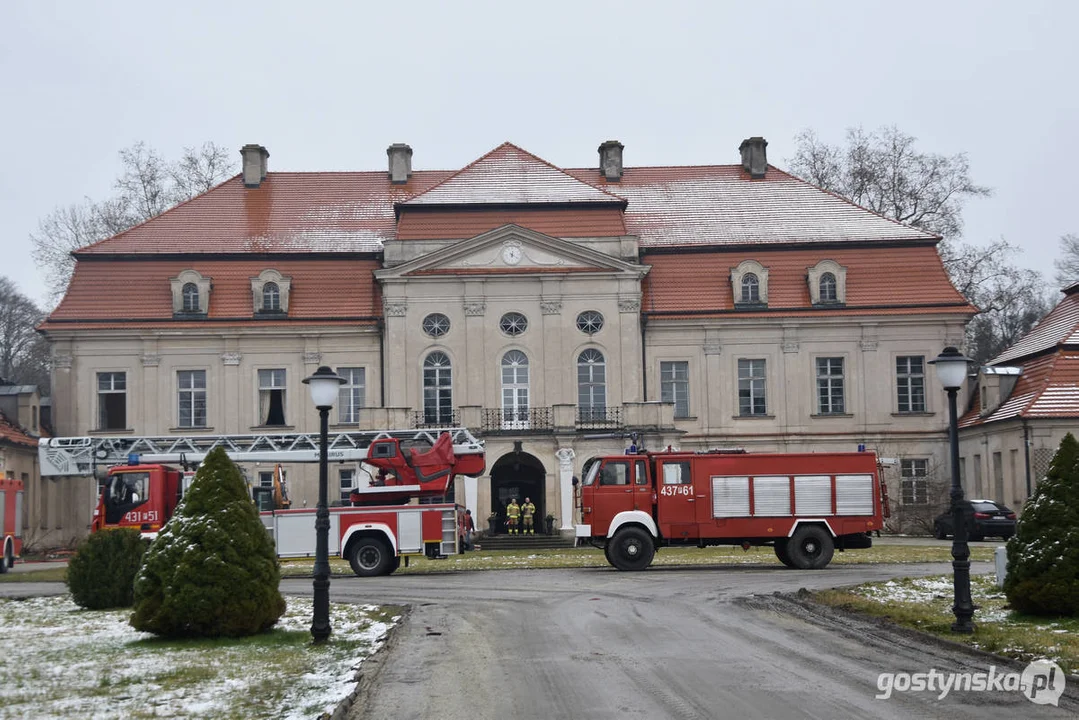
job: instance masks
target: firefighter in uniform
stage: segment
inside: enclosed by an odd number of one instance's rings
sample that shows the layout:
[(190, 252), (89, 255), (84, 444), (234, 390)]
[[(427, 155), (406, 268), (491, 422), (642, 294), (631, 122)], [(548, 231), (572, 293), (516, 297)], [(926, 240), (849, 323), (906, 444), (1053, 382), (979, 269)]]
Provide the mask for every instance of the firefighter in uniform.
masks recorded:
[(526, 497), (524, 503), (521, 507), (521, 510), (523, 518), (523, 533), (534, 534), (533, 519), (536, 510), (535, 505), (531, 503), (530, 498)]
[(520, 513), (520, 507), (517, 503), (515, 498), (512, 498), (506, 509), (507, 513), (507, 529), (510, 534), (517, 534), (517, 529), (518, 520)]

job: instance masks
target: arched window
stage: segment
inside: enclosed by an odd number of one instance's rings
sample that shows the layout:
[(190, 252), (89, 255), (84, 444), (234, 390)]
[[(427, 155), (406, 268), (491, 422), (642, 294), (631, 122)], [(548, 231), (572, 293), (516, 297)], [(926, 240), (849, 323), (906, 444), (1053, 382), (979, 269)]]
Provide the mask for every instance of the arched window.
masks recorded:
[(452, 383), (452, 373), (450, 359), (444, 352), (436, 351), (429, 354), (425, 359), (423, 365), (423, 379), (424, 423), (430, 425), (451, 424), (453, 416)]
[(606, 416), (606, 396), (605, 363), (603, 354), (599, 351), (594, 349), (586, 349), (579, 355), (577, 363), (578, 397), (578, 412), (580, 419), (585, 421), (604, 420)]
[(504, 354), (501, 363), (502, 391), (502, 429), (521, 429), (529, 427), (529, 368), (527, 355), (518, 350), (511, 350)]
[(275, 312), (280, 311), (280, 291), (278, 285), (274, 282), (266, 282), (263, 286), (263, 299), (262, 308), (264, 312)]
[(837, 291), (837, 283), (835, 275), (830, 272), (826, 272), (821, 275), (819, 283), (819, 292), (820, 302), (836, 302), (838, 298)]
[(760, 303), (760, 297), (759, 280), (756, 274), (752, 273), (747, 273), (742, 277), (741, 284), (741, 297), (740, 302), (745, 303)]
[(198, 286), (194, 283), (190, 282), (184, 284), (181, 291), (182, 299), (182, 311), (186, 313), (200, 313), (199, 292)]

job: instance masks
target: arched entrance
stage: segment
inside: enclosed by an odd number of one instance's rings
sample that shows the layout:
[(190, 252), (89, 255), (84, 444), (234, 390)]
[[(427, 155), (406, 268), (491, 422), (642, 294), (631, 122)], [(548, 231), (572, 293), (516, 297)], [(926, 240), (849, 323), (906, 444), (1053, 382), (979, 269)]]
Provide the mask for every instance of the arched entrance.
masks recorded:
[(546, 471), (539, 459), (529, 453), (522, 451), (512, 451), (502, 456), (495, 462), (490, 471), (492, 511), (498, 514), (496, 532), (505, 533), (506, 506), (515, 497), (520, 505), (527, 496), (536, 507), (534, 519), (537, 534), (543, 531), (545, 517), (547, 513), (545, 504), (546, 484)]

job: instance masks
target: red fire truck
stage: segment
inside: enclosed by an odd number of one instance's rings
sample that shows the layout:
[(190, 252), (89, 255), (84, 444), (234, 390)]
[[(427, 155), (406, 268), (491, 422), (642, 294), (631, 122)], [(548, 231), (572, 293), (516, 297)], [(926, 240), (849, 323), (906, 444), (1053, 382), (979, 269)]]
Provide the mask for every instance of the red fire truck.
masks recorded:
[(871, 452), (845, 453), (761, 454), (718, 450), (703, 452), (637, 452), (625, 455), (593, 458), (586, 462), (579, 497), (582, 521), (576, 528), (577, 536), (605, 549), (607, 560), (619, 570), (643, 570), (650, 565), (658, 548), (674, 545), (712, 545), (773, 546), (777, 556), (786, 566), (803, 569), (821, 569), (831, 561), (835, 549), (870, 548), (872, 531), (880, 529), (887, 512), (887, 499), (876, 456)]
[[(379, 477), (374, 485), (353, 490), (353, 507), (330, 507), (330, 552), (349, 560), (354, 572), (361, 577), (393, 573), (402, 559), (421, 554), (439, 558), (460, 552), (458, 527), (463, 521), (463, 509), (452, 502), (437, 502), (452, 493), (452, 482), (457, 475), (479, 475), (485, 468), (484, 446), (465, 428), (335, 433), (328, 436), (328, 459), (334, 462), (361, 461), (375, 468)], [(199, 463), (212, 448), (223, 447), (234, 462), (309, 463), (318, 461), (318, 436), (302, 434), (242, 436), (44, 438), (40, 441), (39, 454), (43, 476), (93, 474), (105, 467), (92, 530), (135, 526), (148, 538), (154, 538), (175, 511), (192, 474), (162, 463), (178, 462), (187, 467)], [(260, 506), (262, 521), (274, 539), (279, 557), (310, 557), (315, 555), (314, 508), (284, 509), (274, 493), (256, 496), (269, 502)], [(418, 505), (405, 505), (415, 497), (428, 502)]]
[(24, 493), (24, 487), (22, 481), (11, 477), (6, 478), (0, 477), (0, 552), (0, 573), (6, 573), (14, 564), (16, 558), (22, 555), (22, 512)]

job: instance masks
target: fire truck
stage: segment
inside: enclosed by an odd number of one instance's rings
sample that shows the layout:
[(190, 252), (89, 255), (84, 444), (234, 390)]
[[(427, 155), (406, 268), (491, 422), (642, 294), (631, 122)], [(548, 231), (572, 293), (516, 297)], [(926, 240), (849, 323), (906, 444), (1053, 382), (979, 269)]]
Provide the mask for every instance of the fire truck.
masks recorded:
[(576, 537), (603, 549), (609, 563), (622, 571), (636, 571), (648, 568), (659, 548), (672, 545), (711, 546), (715, 545), (772, 546), (778, 558), (790, 568), (819, 569), (828, 565), (836, 549), (871, 548), (871, 531), (880, 530), (887, 513), (887, 495), (876, 456), (871, 452), (843, 453), (752, 454), (734, 450), (648, 452), (632, 448), (624, 455), (591, 458), (586, 462), (578, 498), (582, 521), (576, 527)]
[(12, 477), (0, 478), (0, 552), (0, 574), (5, 573), (13, 566), (16, 558), (22, 555), (22, 513), (24, 493), (23, 482)]
[[(485, 467), (484, 445), (463, 427), (432, 430), (392, 430), (330, 433), (327, 442), (327, 458), (333, 462), (361, 462), (375, 469), (377, 480), (368, 487), (353, 488), (351, 506), (330, 507), (330, 552), (348, 560), (358, 576), (388, 575), (413, 556), (443, 557), (460, 552), (459, 527), (463, 522), (463, 508), (446, 499), (457, 475), (480, 475)], [(216, 447), (223, 447), (235, 463), (313, 463), (319, 461), (319, 435), (296, 433), (282, 435), (42, 438), (38, 449), (42, 476), (94, 475), (100, 479), (100, 490), (91, 530), (124, 527), (138, 528), (146, 538), (154, 538), (176, 509), (193, 474), (189, 471)], [(260, 508), (261, 519), (274, 540), (279, 558), (313, 557), (315, 553), (314, 508), (288, 508), (283, 483)], [(418, 498), (420, 505), (406, 504)], [(183, 469), (165, 463), (179, 463)]]

